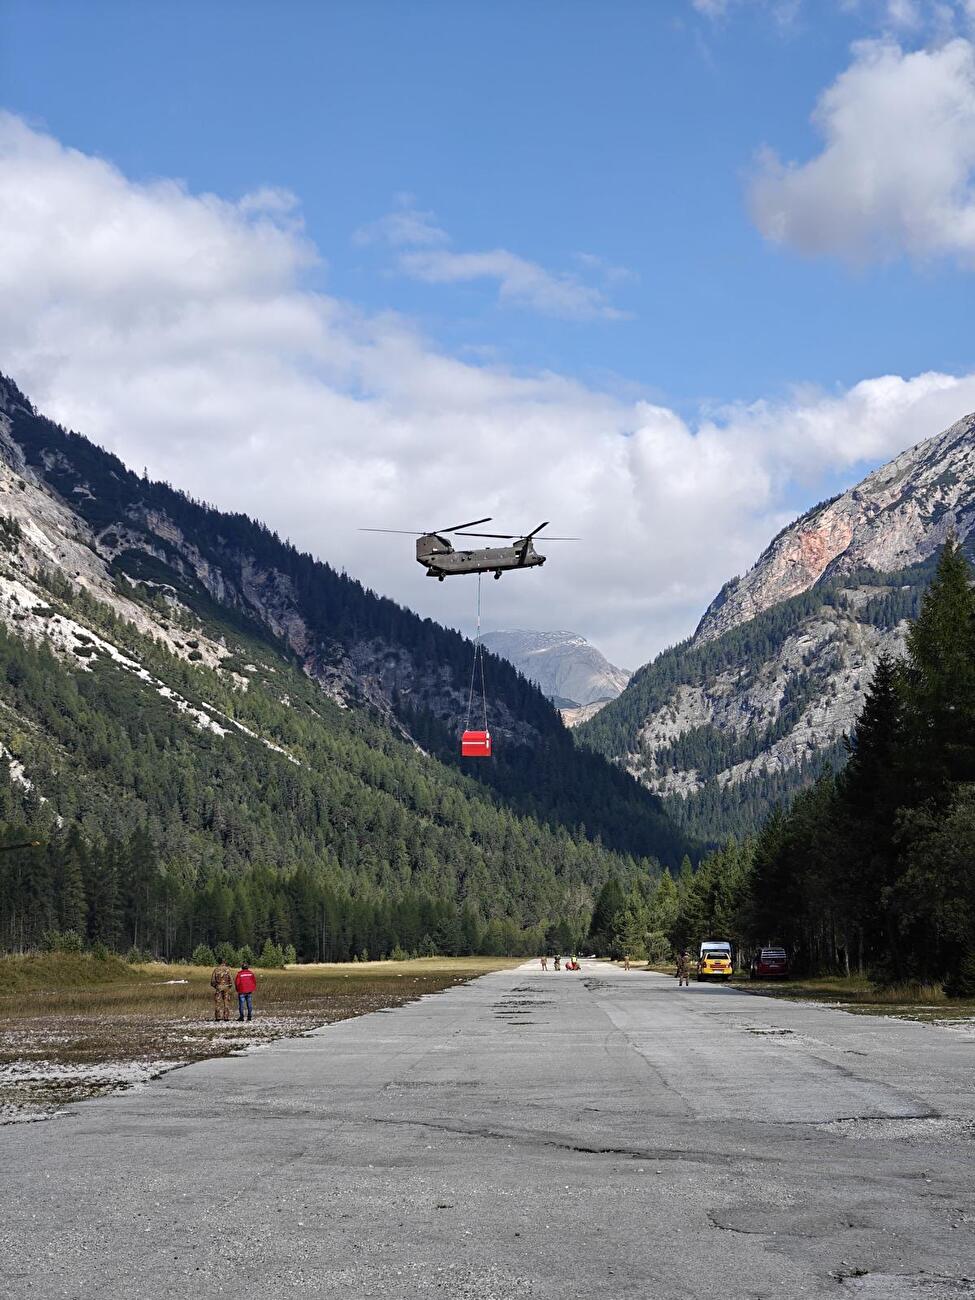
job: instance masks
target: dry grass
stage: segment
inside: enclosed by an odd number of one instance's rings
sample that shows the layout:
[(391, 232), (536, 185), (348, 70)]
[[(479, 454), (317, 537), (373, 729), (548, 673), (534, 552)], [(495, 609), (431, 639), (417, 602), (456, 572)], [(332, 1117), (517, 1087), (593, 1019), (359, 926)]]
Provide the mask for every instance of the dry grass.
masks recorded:
[(749, 992), (786, 999), (812, 1001), (841, 1007), (846, 1010), (861, 1014), (892, 1015), (904, 1018), (934, 1021), (967, 1021), (975, 1017), (975, 999), (948, 999), (941, 986), (914, 982), (882, 987), (874, 985), (864, 976), (826, 976), (801, 980), (774, 980), (752, 981), (745, 978), (735, 983)]
[(428, 993), (438, 992), (490, 971), (518, 965), (516, 960), (487, 958), (433, 959), (293, 967), (283, 971), (256, 971), (255, 1021), (243, 1025), (236, 1020), (215, 1023), (209, 968), (154, 963), (133, 968), (114, 958), (105, 962), (79, 955), (48, 954), (0, 960), (0, 1055), (0, 1121), (51, 1116), (63, 1104), (137, 1084), (184, 1063), (251, 1049), (281, 1037), (295, 1036), (336, 1021), (397, 1006)]

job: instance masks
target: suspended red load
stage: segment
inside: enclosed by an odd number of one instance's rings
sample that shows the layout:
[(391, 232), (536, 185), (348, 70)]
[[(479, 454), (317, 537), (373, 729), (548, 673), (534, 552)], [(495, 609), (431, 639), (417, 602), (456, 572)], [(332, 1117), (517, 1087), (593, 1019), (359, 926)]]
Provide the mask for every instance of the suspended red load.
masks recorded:
[(467, 731), (462, 734), (462, 757), (488, 757), (492, 754), (490, 733), (486, 730), (478, 731)]

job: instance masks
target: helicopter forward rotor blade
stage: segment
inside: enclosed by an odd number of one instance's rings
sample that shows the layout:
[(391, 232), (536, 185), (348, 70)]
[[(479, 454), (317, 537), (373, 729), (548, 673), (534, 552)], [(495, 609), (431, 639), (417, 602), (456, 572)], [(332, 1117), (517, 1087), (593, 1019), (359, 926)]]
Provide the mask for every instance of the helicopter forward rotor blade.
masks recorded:
[(491, 517), (486, 517), (481, 519), (470, 521), (435, 531), (440, 532), (456, 532), (460, 530), (472, 527), (490, 521)]
[(377, 533), (386, 533), (415, 536), (421, 536), (425, 535), (423, 530), (397, 530), (382, 528), (359, 527), (356, 531), (367, 531)]

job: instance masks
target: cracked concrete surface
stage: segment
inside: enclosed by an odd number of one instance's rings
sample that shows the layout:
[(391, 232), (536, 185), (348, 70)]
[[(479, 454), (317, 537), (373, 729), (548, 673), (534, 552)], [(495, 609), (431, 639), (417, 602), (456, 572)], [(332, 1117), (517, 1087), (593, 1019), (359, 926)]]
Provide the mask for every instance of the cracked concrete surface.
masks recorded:
[(526, 968), (492, 975), (388, 1013), (347, 1021), (241, 1058), (217, 1059), (170, 1074), (137, 1094), (82, 1104), (54, 1122), (0, 1129), (0, 1294), (18, 1299), (273, 1295), (518, 1300), (630, 1297), (663, 1300), (909, 1295), (936, 1297), (975, 1294), (975, 1047), (941, 1028), (780, 1002), (705, 984), (678, 991), (672, 978), (585, 963), (584, 976)]

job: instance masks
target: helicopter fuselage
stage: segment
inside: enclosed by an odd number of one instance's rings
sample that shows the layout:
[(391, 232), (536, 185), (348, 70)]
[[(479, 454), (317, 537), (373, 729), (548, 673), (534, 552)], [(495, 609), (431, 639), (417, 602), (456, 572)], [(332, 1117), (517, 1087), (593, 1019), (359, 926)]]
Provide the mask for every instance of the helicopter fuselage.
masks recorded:
[(427, 534), (418, 538), (416, 545), (416, 560), (427, 569), (427, 576), (443, 579), (453, 575), (493, 572), (497, 578), (503, 571), (539, 566), (545, 563), (546, 557), (536, 552), (530, 538), (519, 541), (516, 545), (468, 550), (455, 550), (447, 539), (437, 534)]

